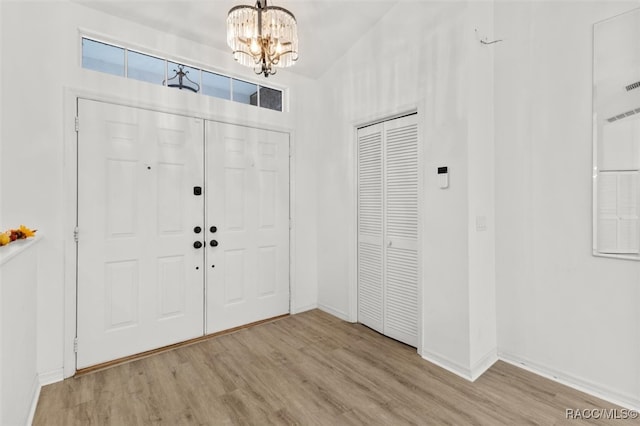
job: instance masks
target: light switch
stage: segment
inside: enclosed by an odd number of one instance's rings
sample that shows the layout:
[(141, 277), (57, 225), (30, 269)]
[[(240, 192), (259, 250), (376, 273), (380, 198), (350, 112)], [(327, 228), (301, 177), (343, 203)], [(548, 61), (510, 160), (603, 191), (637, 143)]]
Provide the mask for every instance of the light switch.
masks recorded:
[(485, 231), (487, 230), (486, 217), (487, 216), (476, 216), (476, 230), (479, 231)]

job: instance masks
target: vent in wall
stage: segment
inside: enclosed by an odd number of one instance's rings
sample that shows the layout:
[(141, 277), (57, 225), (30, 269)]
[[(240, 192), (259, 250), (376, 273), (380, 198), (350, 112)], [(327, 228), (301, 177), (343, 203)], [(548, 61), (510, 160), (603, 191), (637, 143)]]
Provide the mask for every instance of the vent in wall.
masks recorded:
[(633, 83), (625, 87), (627, 91), (630, 91), (634, 89), (640, 88), (640, 81)]
[(635, 110), (631, 110), (624, 113), (613, 116), (607, 119), (607, 121), (611, 123), (612, 122), (625, 118), (632, 115), (639, 114), (640, 114), (640, 108), (636, 108)]

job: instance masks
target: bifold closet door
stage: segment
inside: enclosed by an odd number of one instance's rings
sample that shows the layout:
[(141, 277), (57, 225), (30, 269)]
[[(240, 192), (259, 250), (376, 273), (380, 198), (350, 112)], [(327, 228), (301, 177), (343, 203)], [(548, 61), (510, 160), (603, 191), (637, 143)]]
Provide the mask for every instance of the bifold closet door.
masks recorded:
[(360, 322), (388, 336), (417, 347), (418, 295), (418, 146), (417, 115), (411, 115), (364, 128), (358, 130), (358, 313)]

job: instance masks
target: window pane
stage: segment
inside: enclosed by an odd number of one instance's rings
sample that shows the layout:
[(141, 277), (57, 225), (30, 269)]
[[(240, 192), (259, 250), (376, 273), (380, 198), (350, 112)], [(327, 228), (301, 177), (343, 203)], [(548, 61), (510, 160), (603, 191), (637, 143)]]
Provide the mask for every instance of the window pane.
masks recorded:
[(206, 95), (229, 100), (231, 99), (230, 84), (230, 78), (228, 77), (209, 72), (203, 71), (202, 74), (202, 93)]
[(253, 105), (257, 105), (257, 86), (258, 85), (239, 80), (233, 79), (233, 101)]
[(282, 91), (274, 89), (265, 87), (260, 87), (260, 107), (274, 110), (278, 111), (282, 111)]
[(82, 67), (115, 75), (124, 76), (124, 60), (125, 50), (121, 48), (98, 42), (84, 38), (82, 40)]
[[(194, 92), (200, 92), (200, 71), (199, 69), (186, 66), (182, 66), (182, 72), (186, 74), (182, 77), (182, 90), (190, 90)], [(180, 64), (172, 62), (167, 62), (167, 86), (179, 88), (180, 80), (178, 73), (180, 72)]]
[(127, 55), (127, 74), (128, 78), (144, 81), (156, 84), (162, 84), (165, 77), (164, 71), (165, 67), (165, 61), (162, 59), (132, 51), (128, 51)]

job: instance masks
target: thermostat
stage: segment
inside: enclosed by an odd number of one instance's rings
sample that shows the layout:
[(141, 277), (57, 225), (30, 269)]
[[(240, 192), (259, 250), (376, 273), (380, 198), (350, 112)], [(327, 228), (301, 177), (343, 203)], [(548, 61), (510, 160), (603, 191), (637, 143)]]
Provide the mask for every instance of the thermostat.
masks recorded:
[(449, 184), (448, 173), (448, 167), (444, 166), (446, 167), (438, 167), (437, 171), (438, 175), (438, 183), (439, 187), (443, 189), (448, 188)]

